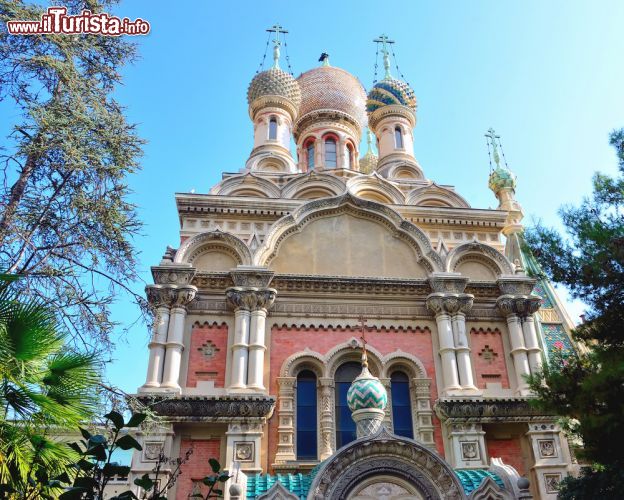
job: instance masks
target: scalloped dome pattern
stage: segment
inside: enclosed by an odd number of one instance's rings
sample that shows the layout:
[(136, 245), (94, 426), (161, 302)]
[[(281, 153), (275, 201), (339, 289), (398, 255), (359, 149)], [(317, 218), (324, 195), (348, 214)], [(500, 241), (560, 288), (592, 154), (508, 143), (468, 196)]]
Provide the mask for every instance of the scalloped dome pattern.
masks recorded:
[(406, 83), (400, 80), (390, 78), (382, 80), (376, 83), (368, 94), (366, 109), (370, 114), (381, 107), (388, 105), (403, 105), (415, 111), (417, 102), (413, 89)]
[(247, 94), (248, 105), (251, 104), (255, 99), (270, 95), (283, 97), (289, 99), (297, 108), (301, 102), (301, 90), (299, 85), (292, 75), (279, 68), (270, 68), (270, 69), (259, 73), (253, 78), (249, 86)]
[(342, 69), (330, 66), (321, 66), (308, 71), (300, 75), (297, 80), (301, 88), (302, 99), (299, 111), (300, 118), (309, 113), (320, 110), (335, 110), (340, 111), (352, 117), (363, 127), (367, 121), (365, 110), (366, 100), (366, 94), (362, 85), (356, 77)]

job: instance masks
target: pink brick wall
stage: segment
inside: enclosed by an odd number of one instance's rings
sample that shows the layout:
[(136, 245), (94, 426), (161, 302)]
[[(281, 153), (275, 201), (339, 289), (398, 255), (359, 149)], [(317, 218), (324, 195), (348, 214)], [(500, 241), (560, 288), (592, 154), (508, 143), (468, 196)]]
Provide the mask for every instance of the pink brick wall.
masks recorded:
[(509, 388), (509, 382), (507, 370), (505, 362), (505, 356), (501, 332), (497, 329), (492, 330), (480, 328), (472, 328), (470, 332), (471, 340), (471, 354), (476, 374), (476, 382), (478, 388), (485, 389), (488, 382), (493, 383), (500, 383), (503, 388)]
[[(193, 481), (199, 481), (209, 474), (212, 474), (208, 459), (213, 458), (220, 460), (220, 439), (197, 440), (181, 439), (180, 458), (184, 458), (185, 454), (189, 448), (194, 449), (189, 461), (184, 464), (181, 469), (182, 473), (177, 480), (177, 485), (176, 498), (186, 500), (193, 490)], [(207, 494), (207, 489), (204, 485), (202, 493)]]
[(526, 470), (523, 459), (520, 438), (518, 437), (507, 439), (494, 439), (486, 437), (486, 445), (489, 457), (490, 458), (501, 458), (505, 464), (513, 466), (522, 477), (526, 474)]
[[(227, 344), (228, 328), (225, 323), (219, 325), (215, 323), (211, 324), (205, 323), (203, 324), (195, 323), (191, 333), (191, 342), (189, 356), (189, 366), (187, 374), (187, 387), (196, 387), (198, 381), (208, 381), (213, 380), (215, 383), (215, 387), (224, 387), (227, 352)], [(206, 356), (203, 351), (204, 344), (215, 351), (212, 356)]]

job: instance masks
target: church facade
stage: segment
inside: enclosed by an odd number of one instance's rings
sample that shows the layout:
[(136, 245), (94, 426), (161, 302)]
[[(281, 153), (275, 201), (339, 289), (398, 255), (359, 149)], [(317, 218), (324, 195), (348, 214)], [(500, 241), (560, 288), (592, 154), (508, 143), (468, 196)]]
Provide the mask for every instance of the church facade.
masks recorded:
[[(137, 396), (166, 419), (163, 427), (141, 435), (143, 450), (133, 456), (132, 475), (150, 473), (160, 452), (176, 459), (193, 449), (169, 497), (183, 499), (206, 489), (200, 480), (210, 472), (209, 458), (217, 458), (232, 475), (223, 493), (226, 498), (473, 499), (556, 498), (557, 483), (574, 469), (569, 448), (555, 418), (532, 408), (526, 376), (574, 351), (569, 335), (572, 324), (550, 284), (541, 278), (535, 261), (522, 246), (522, 208), (515, 198), (516, 178), (500, 159), (498, 138), (492, 130), (487, 133), (493, 161), (488, 183), (499, 203), (497, 210), (474, 208), (452, 187), (430, 181), (414, 156), (413, 137), (417, 104), (413, 89), (390, 74), (390, 39), (378, 38), (386, 72), (367, 94), (357, 77), (331, 64), (324, 53), (322, 65), (295, 77), (280, 68), (280, 27), (274, 27), (274, 65), (254, 77), (247, 92), (254, 147), (240, 172), (223, 174), (222, 180), (207, 193), (175, 194), (180, 223), (180, 248), (168, 248), (160, 263), (152, 268), (154, 283), (145, 289), (155, 314), (146, 381)], [(365, 128), (370, 129), (366, 154), (359, 151)]]

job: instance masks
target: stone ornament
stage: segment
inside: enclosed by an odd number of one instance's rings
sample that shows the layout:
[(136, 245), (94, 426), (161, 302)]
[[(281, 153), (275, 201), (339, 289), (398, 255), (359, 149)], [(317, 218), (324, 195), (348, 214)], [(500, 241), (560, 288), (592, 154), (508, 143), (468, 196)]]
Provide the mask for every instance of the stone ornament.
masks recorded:
[(559, 483), (561, 482), (562, 476), (560, 473), (548, 473), (543, 475), (544, 481), (545, 489), (547, 493), (558, 493), (559, 489)]
[(553, 458), (557, 456), (556, 449), (555, 440), (538, 440), (539, 453), (541, 458)]
[(535, 313), (540, 307), (542, 301), (541, 297), (532, 295), (503, 295), (498, 298), (496, 304), (498, 308), (504, 316), (515, 315), (522, 317), (526, 317)]
[(164, 442), (146, 442), (144, 444), (143, 461), (156, 461), (163, 450), (164, 446)]
[(158, 284), (145, 286), (149, 304), (155, 307), (186, 307), (195, 297), (197, 293), (197, 288), (192, 285), (165, 285)]
[(212, 341), (208, 340), (196, 349), (201, 352), (203, 356), (207, 359), (212, 359), (216, 353), (220, 351)]
[(277, 295), (277, 291), (271, 288), (261, 289), (252, 287), (248, 288), (244, 287), (233, 287), (226, 290), (226, 300), (229, 307), (236, 311), (240, 309), (250, 311), (260, 309), (269, 310), (273, 304)]
[(234, 455), (237, 461), (244, 462), (254, 462), (254, 442), (234, 442)]
[(172, 399), (155, 396), (140, 396), (138, 399), (145, 404), (151, 405), (156, 413), (163, 416), (177, 417), (182, 419), (187, 418), (205, 417), (218, 418), (267, 418), (272, 414), (275, 404), (275, 398), (269, 396), (239, 397), (183, 397)]
[(465, 460), (480, 460), (479, 447), (477, 442), (461, 442), (462, 458)]
[(243, 287), (266, 288), (271, 282), (275, 273), (265, 268), (257, 268), (240, 266), (229, 272), (235, 287)]
[(154, 281), (156, 284), (169, 285), (189, 285), (196, 274), (196, 269), (188, 264), (172, 264), (169, 265), (153, 266), (151, 270)]

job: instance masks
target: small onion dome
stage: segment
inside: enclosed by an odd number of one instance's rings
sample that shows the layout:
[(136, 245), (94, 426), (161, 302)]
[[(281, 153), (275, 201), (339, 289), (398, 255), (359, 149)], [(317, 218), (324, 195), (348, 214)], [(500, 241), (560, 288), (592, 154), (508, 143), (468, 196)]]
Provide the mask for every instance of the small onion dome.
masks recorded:
[(504, 189), (510, 189), (515, 190), (516, 184), (516, 176), (508, 169), (498, 166), (490, 173), (488, 185), (491, 190), (496, 193)]
[(414, 92), (408, 84), (402, 81), (390, 77), (382, 80), (376, 83), (368, 94), (367, 104), (366, 108), (369, 114), (384, 106), (391, 105), (400, 105), (408, 107), (414, 112), (416, 109), (417, 101)]
[(359, 161), (359, 167), (360, 172), (368, 174), (372, 172), (376, 169), (378, 161), (377, 155), (370, 149)]
[(387, 394), (386, 390), (381, 382), (369, 372), (368, 368), (364, 366), (359, 376), (354, 380), (349, 389), (347, 395), (347, 399), (348, 405), (352, 412), (364, 409), (377, 409), (384, 410), (387, 405)]
[(330, 66), (321, 66), (308, 71), (300, 75), (297, 80), (301, 86), (302, 98), (299, 114), (300, 121), (308, 114), (319, 111), (329, 111), (342, 113), (347, 115), (361, 127), (366, 126), (366, 116), (365, 112), (366, 94), (362, 85), (356, 77), (342, 69)]
[(298, 83), (291, 74), (277, 67), (273, 67), (265, 71), (258, 73), (252, 80), (249, 86), (247, 94), (248, 104), (250, 105), (258, 98), (269, 96), (276, 96), (288, 99), (293, 103), (296, 108), (301, 104), (301, 91)]

